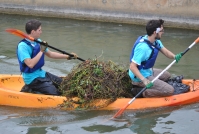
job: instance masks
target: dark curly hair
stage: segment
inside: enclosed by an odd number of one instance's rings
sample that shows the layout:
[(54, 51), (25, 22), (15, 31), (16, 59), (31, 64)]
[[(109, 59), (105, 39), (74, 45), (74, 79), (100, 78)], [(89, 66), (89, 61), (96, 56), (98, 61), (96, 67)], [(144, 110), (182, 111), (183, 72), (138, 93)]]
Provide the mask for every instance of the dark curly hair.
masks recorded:
[(155, 32), (157, 28), (161, 28), (162, 24), (163, 26), (164, 20), (160, 19), (158, 20), (151, 20), (147, 23), (146, 28), (147, 35), (150, 36), (154, 33), (154, 30)]

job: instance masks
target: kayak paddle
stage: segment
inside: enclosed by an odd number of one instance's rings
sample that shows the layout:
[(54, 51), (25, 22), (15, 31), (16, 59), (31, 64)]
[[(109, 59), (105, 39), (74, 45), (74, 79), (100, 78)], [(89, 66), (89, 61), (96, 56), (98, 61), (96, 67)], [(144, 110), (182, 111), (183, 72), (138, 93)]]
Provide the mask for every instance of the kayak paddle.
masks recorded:
[[(19, 30), (15, 29), (6, 29), (5, 31), (9, 33), (13, 34), (22, 38), (26, 38), (30, 40), (41, 44), (42, 45), (46, 46), (60, 52), (64, 54), (66, 54), (70, 56), (70, 57), (74, 57), (74, 55), (61, 50), (47, 44), (46, 42), (40, 41), (36, 39), (34, 39), (34, 38), (29, 36), (23, 32)], [(77, 59), (81, 61), (86, 61), (84, 59), (77, 57)]]
[[(121, 115), (128, 106), (141, 94), (148, 88), (144, 87), (134, 98), (129, 101), (127, 105), (126, 105), (117, 112), (111, 119), (115, 118)], [(152, 83), (156, 80), (167, 70), (177, 61), (175, 59), (171, 64), (166, 67), (160, 74), (151, 81)], [(191, 50), (189, 49), (195, 45), (195, 44), (199, 42), (199, 37), (182, 53), (182, 57), (187, 51)]]

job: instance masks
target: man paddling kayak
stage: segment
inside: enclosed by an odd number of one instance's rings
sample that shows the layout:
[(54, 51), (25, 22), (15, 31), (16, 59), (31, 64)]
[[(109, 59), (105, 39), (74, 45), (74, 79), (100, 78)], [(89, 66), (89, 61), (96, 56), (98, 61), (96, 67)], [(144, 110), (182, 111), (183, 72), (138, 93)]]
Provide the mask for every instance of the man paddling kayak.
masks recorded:
[(182, 53), (175, 55), (170, 51), (166, 48), (165, 48), (160, 40), (164, 32), (164, 28), (163, 26), (164, 20), (161, 19), (157, 20), (151, 20), (147, 23), (146, 28), (147, 35), (141, 36), (137, 39), (132, 49), (130, 60), (129, 76), (131, 77), (132, 83), (132, 84), (141, 87), (151, 88), (149, 89), (144, 91), (142, 94), (143, 97), (160, 97), (173, 95), (174, 89), (172, 86), (165, 82), (169, 79), (171, 75), (168, 71), (165, 71), (154, 83), (150, 82), (163, 70), (159, 69), (153, 68), (154, 65), (159, 51), (167, 57), (167, 58), (174, 59), (175, 59), (177, 63), (181, 58), (182, 57)]
[[(58, 59), (65, 59), (69, 60), (72, 58), (68, 55), (55, 52), (54, 52), (47, 48), (47, 46), (43, 45), (25, 38), (19, 42), (18, 46), (16, 51), (20, 67), (20, 71), (22, 72), (22, 76), (24, 81), (26, 85), (22, 88), (21, 92), (27, 92), (27, 90), (31, 89), (33, 93), (34, 92), (39, 92), (43, 94), (54, 95), (60, 95), (60, 93), (57, 88), (59, 88), (58, 87), (62, 81), (62, 79), (61, 78), (43, 70), (41, 69), (44, 65), (44, 59), (45, 55), (49, 57), (49, 58)], [(39, 38), (42, 32), (41, 26), (41, 22), (37, 20), (31, 20), (26, 23), (25, 28), (27, 34), (37, 40), (41, 41)], [(71, 53), (73, 56), (73, 58), (77, 58), (77, 56), (75, 53)]]

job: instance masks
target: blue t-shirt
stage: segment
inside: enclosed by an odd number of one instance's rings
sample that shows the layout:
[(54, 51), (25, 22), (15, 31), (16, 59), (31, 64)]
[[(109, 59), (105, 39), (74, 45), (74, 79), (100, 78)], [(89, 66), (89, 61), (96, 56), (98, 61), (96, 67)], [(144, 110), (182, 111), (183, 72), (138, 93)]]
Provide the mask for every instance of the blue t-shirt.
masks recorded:
[[(24, 62), (24, 60), (30, 58), (31, 60), (32, 51), (32, 47), (26, 44), (25, 42), (20, 42), (18, 46), (18, 55), (19, 59), (23, 64)], [(37, 70), (32, 73), (26, 73), (22, 72), (22, 76), (25, 83), (25, 84), (29, 84), (36, 78), (41, 77), (45, 77), (46, 72), (44, 70), (40, 69)], [(30, 42), (31, 42), (31, 45), (33, 46), (38, 45), (40, 45), (35, 42), (29, 41), (31, 40), (25, 39)], [(46, 49), (46, 53), (48, 50), (49, 49)]]
[[(137, 65), (141, 65), (142, 62), (148, 60), (152, 52), (152, 50), (148, 45), (146, 42), (141, 42), (139, 43), (138, 43), (134, 50), (134, 55), (132, 59), (131, 58), (131, 62), (133, 62), (137, 64)], [(151, 76), (152, 74), (153, 73), (151, 68), (149, 69), (143, 69), (139, 70), (140, 72), (145, 78)], [(136, 82), (140, 82), (140, 79), (136, 77), (135, 76), (131, 70), (129, 68), (129, 75), (132, 80), (132, 81)], [(156, 41), (159, 43), (161, 49), (162, 48), (164, 47), (161, 41), (159, 40)], [(148, 35), (145, 35), (143, 38), (147, 40), (148, 40)]]

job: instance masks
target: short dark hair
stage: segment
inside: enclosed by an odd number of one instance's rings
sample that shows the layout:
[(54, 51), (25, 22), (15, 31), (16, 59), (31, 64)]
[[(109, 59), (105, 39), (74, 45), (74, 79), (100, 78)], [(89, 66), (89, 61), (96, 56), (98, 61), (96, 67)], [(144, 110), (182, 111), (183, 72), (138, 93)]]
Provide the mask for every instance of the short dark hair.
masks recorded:
[(150, 36), (154, 33), (154, 30), (155, 32), (157, 28), (161, 28), (162, 24), (163, 26), (164, 20), (160, 19), (158, 20), (151, 20), (147, 23), (146, 28), (147, 35)]
[(35, 31), (41, 26), (41, 22), (35, 19), (31, 19), (33, 20), (30, 20), (26, 23), (25, 28), (27, 34), (30, 34), (32, 30), (36, 30)]

